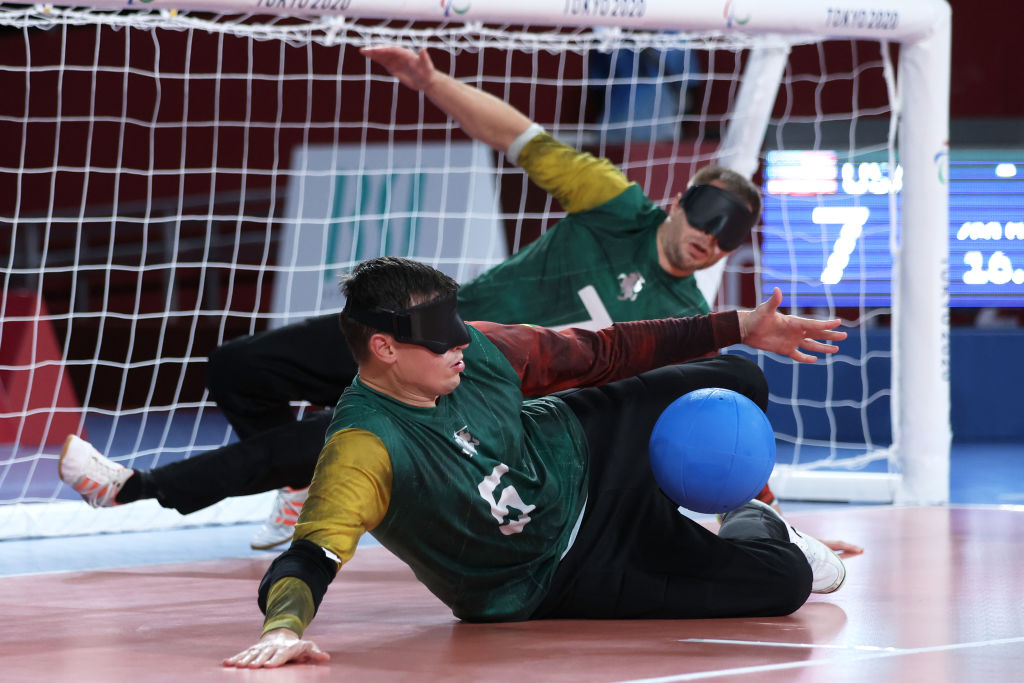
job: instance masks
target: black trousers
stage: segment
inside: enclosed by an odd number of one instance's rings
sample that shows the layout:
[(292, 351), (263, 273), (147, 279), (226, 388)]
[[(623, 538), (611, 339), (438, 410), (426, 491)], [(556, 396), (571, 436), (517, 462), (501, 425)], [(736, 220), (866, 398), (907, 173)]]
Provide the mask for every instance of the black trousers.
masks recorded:
[(655, 421), (668, 404), (692, 388), (691, 363), (662, 369), (599, 387), (573, 390), (560, 394), (583, 424), (590, 450), (590, 478), (587, 504), (578, 536), (558, 567), (548, 595), (533, 616), (537, 618), (705, 618), (743, 616), (776, 616), (788, 614), (800, 607), (810, 594), (811, 570), (801, 551), (789, 541), (784, 524), (771, 513), (747, 508), (729, 514), (718, 536), (678, 512), (676, 504), (659, 491), (649, 465), (647, 443)]
[[(284, 423), (218, 449), (150, 470), (148, 474), (156, 490), (160, 504), (186, 514), (213, 504), (227, 497), (253, 494), (286, 486), (301, 488), (309, 484), (332, 417), (332, 409), (309, 412), (303, 420), (295, 421), (290, 412)], [(762, 372), (754, 363), (740, 356), (721, 355), (674, 366), (675, 397), (702, 387), (728, 388), (744, 394), (764, 409), (768, 399), (768, 388)], [(649, 425), (643, 437), (648, 438), (650, 431)], [(651, 427), (659, 411), (650, 422)]]
[(145, 473), (159, 503), (164, 507), (173, 508), (186, 515), (230, 497), (255, 494), (287, 486), (302, 488), (309, 486), (334, 410), (319, 410), (307, 414), (302, 420), (290, 422), (220, 448), (152, 469)]
[(306, 401), (318, 406), (333, 407), (357, 372), (357, 366), (338, 324), (337, 313), (316, 317), (227, 342), (211, 352), (206, 371), (207, 386), (216, 403), (241, 439), (296, 421), (290, 401)]

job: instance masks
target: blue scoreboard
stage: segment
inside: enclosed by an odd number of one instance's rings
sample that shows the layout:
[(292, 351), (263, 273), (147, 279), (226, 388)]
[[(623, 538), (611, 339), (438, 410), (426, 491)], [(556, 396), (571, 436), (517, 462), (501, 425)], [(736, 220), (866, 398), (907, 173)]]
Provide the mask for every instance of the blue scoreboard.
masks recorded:
[[(793, 306), (889, 306), (891, 293), (892, 249), (890, 219), (899, 210), (902, 169), (877, 158), (845, 159), (837, 151), (769, 151), (764, 171), (764, 208), (760, 260), (762, 294), (768, 294), (774, 286), (779, 286)], [(952, 152), (949, 167), (949, 225), (935, 232), (936, 237), (949, 239), (949, 290), (951, 307), (1024, 307), (1024, 151), (956, 151)], [(915, 245), (904, 243), (901, 248), (913, 249)]]

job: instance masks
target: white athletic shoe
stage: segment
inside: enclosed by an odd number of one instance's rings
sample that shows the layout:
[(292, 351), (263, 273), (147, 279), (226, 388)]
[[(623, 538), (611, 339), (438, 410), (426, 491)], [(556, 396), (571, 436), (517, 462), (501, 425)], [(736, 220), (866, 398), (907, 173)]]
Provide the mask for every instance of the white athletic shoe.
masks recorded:
[(261, 528), (252, 538), (250, 546), (254, 549), (268, 549), (291, 540), (294, 532), (294, 528), (307, 496), (308, 488), (300, 489), (286, 488), (279, 489), (275, 502), (274, 509)]
[(750, 502), (760, 506), (782, 520), (786, 527), (789, 534), (790, 541), (799, 547), (807, 559), (812, 570), (812, 584), (811, 593), (831, 593), (837, 591), (842, 585), (846, 576), (845, 565), (839, 556), (820, 541), (808, 535), (801, 533), (788, 523), (776, 509), (769, 505), (755, 499)]
[(58, 466), (58, 472), (61, 480), (76, 490), (91, 507), (107, 507), (118, 505), (115, 498), (125, 481), (135, 472), (105, 457), (89, 443), (74, 435), (69, 435), (64, 443)]

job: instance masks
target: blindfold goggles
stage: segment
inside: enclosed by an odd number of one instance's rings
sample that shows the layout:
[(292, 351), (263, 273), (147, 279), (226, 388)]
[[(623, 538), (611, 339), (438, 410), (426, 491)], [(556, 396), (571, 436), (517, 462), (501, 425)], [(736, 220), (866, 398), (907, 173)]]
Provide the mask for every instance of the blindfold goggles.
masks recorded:
[(746, 239), (757, 220), (757, 216), (738, 198), (731, 193), (714, 185), (695, 185), (688, 188), (682, 197), (680, 203), (691, 226), (715, 237), (720, 248), (725, 251), (732, 251), (741, 245)]
[(450, 349), (470, 343), (470, 335), (467, 327), (457, 311), (457, 295), (453, 293), (400, 311), (367, 311), (347, 301), (343, 311), (343, 315), (379, 331), (391, 334), (397, 341), (422, 346), (435, 353), (442, 354)]

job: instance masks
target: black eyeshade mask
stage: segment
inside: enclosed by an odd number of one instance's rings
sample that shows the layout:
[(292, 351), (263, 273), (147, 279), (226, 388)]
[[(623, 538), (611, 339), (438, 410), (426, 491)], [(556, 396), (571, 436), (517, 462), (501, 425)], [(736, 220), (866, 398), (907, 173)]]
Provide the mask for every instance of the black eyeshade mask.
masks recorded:
[(725, 251), (731, 251), (743, 244), (758, 218), (741, 200), (731, 193), (714, 185), (694, 185), (687, 189), (680, 201), (688, 222), (694, 227), (715, 237), (720, 248)]
[(458, 313), (456, 292), (409, 308), (396, 311), (367, 311), (347, 301), (342, 314), (377, 330), (391, 334), (400, 342), (420, 345), (437, 354), (442, 354), (452, 348), (470, 343), (469, 329)]

